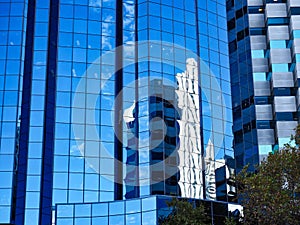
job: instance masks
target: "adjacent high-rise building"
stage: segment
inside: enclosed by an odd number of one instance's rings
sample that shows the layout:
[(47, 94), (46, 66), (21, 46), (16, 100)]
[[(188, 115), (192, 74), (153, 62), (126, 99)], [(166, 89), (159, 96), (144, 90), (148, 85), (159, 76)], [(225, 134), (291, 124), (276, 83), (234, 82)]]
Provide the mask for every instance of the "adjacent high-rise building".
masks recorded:
[(230, 204), (236, 193), (230, 179), (235, 169), (232, 128), (232, 116), (226, 12), (226, 0), (122, 0), (1, 0), (0, 5), (0, 121), (1, 140), (0, 159), (0, 224), (33, 225), (66, 224), (157, 224), (159, 215), (168, 213), (164, 195), (203, 200), (215, 224), (220, 222), (232, 208)]
[(234, 146), (236, 159), (237, 172), (245, 165), (249, 163), (252, 169), (271, 152), (276, 151), (289, 141), (291, 135), (299, 120), (299, 55), (300, 3), (298, 0), (226, 0), (227, 7), (229, 39), (229, 46), (231, 70), (231, 85), (232, 89)]

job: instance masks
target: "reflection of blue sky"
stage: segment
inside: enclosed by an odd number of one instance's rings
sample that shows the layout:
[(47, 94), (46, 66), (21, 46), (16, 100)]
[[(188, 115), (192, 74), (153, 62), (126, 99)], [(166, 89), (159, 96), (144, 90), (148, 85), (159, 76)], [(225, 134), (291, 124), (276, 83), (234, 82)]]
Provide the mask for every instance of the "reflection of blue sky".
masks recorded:
[(114, 95), (115, 89), (115, 82), (113, 81), (107, 80), (109, 81), (104, 81), (101, 86), (102, 86), (101, 89), (101, 94), (106, 95)]
[(141, 220), (141, 214), (139, 213), (137, 214), (132, 214), (126, 215), (126, 224), (128, 224), (139, 225)]
[(92, 7), (94, 7), (96, 10), (97, 7), (100, 8), (102, 4), (102, 0), (90, 0), (89, 2), (89, 6)]
[(101, 95), (101, 109), (110, 110), (114, 109), (113, 108), (114, 100), (114, 96), (110, 95)]

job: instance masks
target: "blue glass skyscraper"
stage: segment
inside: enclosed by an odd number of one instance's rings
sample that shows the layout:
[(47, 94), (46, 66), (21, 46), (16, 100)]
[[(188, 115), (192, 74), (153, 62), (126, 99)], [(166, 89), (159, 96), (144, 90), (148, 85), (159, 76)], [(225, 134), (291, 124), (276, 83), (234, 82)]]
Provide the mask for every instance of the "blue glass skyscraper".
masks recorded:
[(225, 1), (203, 0), (195, 1), (135, 0), (1, 0), (0, 5), (0, 99), (1, 103), (0, 196), (0, 224), (95, 224), (143, 224), (156, 224), (165, 200), (170, 199), (164, 195), (196, 199), (203, 199), (215, 221), (221, 221), (228, 211), (228, 202), (232, 202), (236, 192), (230, 180), (235, 168), (232, 128), (232, 115)]
[(299, 90), (298, 77), (299, 72), (298, 67), (299, 9), (300, 5), (299, 1), (270, 0), (246, 1), (238, 1), (228, 0), (227, 3), (229, 42), (230, 61), (231, 67), (231, 77), (233, 108), (233, 118), (234, 146), (236, 158), (237, 172), (241, 170), (244, 165), (249, 164), (254, 171), (256, 165), (270, 153), (282, 148), (285, 143), (289, 142), (291, 136), (299, 121)]

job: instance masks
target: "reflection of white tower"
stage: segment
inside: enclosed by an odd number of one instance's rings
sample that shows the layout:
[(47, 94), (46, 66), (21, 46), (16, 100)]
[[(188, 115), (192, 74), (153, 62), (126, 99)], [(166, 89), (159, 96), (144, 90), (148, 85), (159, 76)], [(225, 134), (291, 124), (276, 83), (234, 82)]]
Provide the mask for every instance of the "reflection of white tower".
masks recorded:
[(213, 143), (209, 140), (206, 148), (205, 163), (205, 172), (206, 190), (206, 198), (209, 199), (216, 199), (216, 188), (215, 169), (215, 163), (214, 158), (215, 160), (214, 153), (214, 148)]
[[(234, 172), (235, 171), (230, 171), (229, 167), (225, 164), (225, 159), (221, 159), (215, 160), (215, 152), (213, 143), (209, 139), (206, 149), (206, 154), (204, 158), (205, 162), (205, 174), (206, 198), (209, 199), (213, 200), (217, 200), (217, 173), (218, 169), (224, 168), (225, 170), (225, 177), (222, 176), (218, 178), (221, 178), (225, 185), (224, 190), (228, 195), (227, 191), (235, 192), (234, 186), (232, 186), (226, 183), (226, 179), (227, 180), (231, 177)], [(219, 181), (219, 185), (221, 185), (220, 180)]]
[(197, 198), (203, 198), (202, 165), (201, 143), (200, 128), (200, 112), (198, 77), (198, 67), (197, 63), (194, 59), (190, 58), (186, 60), (186, 71), (182, 73), (177, 73), (176, 77), (178, 86), (176, 91), (177, 97), (177, 105), (181, 115), (178, 121), (180, 128), (179, 139), (180, 137), (180, 145), (178, 150), (180, 178), (178, 183), (180, 187), (182, 197)]

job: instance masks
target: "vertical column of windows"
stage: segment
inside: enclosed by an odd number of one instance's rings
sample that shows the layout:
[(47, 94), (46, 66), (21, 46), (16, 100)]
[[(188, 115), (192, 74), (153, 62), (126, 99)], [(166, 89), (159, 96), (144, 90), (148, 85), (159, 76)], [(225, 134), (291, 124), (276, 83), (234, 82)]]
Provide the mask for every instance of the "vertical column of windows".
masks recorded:
[[(113, 168), (115, 152), (114, 145), (115, 139), (114, 135), (115, 131), (114, 124), (115, 113), (113, 103), (114, 105), (115, 85), (116, 80), (115, 77), (116, 61), (115, 57), (116, 39), (117, 34), (116, 29), (118, 21), (116, 21), (116, 7), (117, 2), (113, 0), (106, 1), (102, 0), (102, 12), (101, 23), (102, 31), (97, 34), (101, 35), (101, 47), (100, 51), (101, 60), (100, 64), (101, 72), (101, 81), (100, 85), (101, 89), (100, 94), (100, 128), (100, 159), (99, 157), (100, 165), (100, 181), (99, 185), (100, 193), (100, 201), (109, 201), (113, 200), (115, 196), (114, 190), (114, 179), (116, 172), (114, 168)], [(111, 57), (104, 57), (108, 54), (111, 54)]]
[(103, 1), (76, 2), (72, 4), (68, 1), (62, 0), (60, 6), (58, 42), (57, 83), (56, 106), (56, 123), (54, 161), (53, 205), (59, 202), (77, 202), (106, 201), (113, 200), (113, 179), (114, 172), (112, 168), (114, 152), (113, 145), (114, 140), (113, 117), (114, 77), (114, 58), (104, 56), (115, 54), (109, 53), (115, 46), (115, 0)]
[(19, 122), (22, 87), (25, 37), (24, 36), (26, 29), (26, 21), (27, 3), (26, 1), (17, 3), (9, 1), (5, 1), (0, 3), (1, 10), (0, 15), (1, 26), (0, 31), (0, 103), (0, 132), (1, 136), (0, 147), (0, 177), (1, 181), (0, 188), (0, 216), (1, 214), (0, 223), (9, 223), (14, 219), (13, 215), (15, 211), (15, 200), (16, 196), (15, 191), (15, 176), (17, 168), (15, 160), (19, 150), (19, 142), (20, 126)]
[[(244, 167), (245, 163), (250, 163), (250, 165), (254, 165), (258, 162), (257, 145), (256, 141), (257, 137), (256, 132), (255, 110), (254, 101), (254, 84), (253, 79), (251, 54), (250, 39), (249, 35), (265, 35), (265, 32), (263, 28), (264, 24), (262, 21), (263, 13), (260, 8), (255, 6), (255, 11), (251, 8), (253, 4), (247, 2), (233, 1), (227, 1), (226, 4), (228, 20), (227, 22), (229, 38), (230, 70), (232, 96), (233, 118), (234, 123), (233, 125), (234, 141), (233, 146), (235, 151), (236, 165), (237, 173)], [(253, 12), (258, 15), (253, 18), (257, 19), (253, 22), (249, 12)]]
[[(123, 75), (122, 94), (123, 110), (123, 116), (122, 120), (123, 124), (126, 124), (123, 129), (123, 135), (122, 139), (123, 147), (123, 160), (127, 167), (123, 170), (124, 178), (123, 194), (125, 198), (132, 198), (139, 197), (140, 193), (140, 188), (143, 188), (144, 183), (139, 186), (140, 182), (139, 175), (139, 168), (144, 168), (145, 163), (138, 158), (146, 153), (144, 152), (139, 155), (137, 139), (138, 137), (137, 108), (138, 105), (136, 83), (137, 73), (136, 68), (137, 70), (136, 60), (138, 56), (139, 43), (135, 43), (137, 34), (136, 26), (138, 26), (136, 22), (138, 17), (138, 10), (136, 11), (138, 4), (134, 1), (128, 0), (123, 2), (123, 62), (123, 70), (122, 68)], [(142, 164), (140, 167), (140, 160)]]
[[(232, 110), (229, 66), (228, 53), (228, 39), (226, 27), (227, 18), (225, 1), (216, 1), (210, 0), (203, 3), (198, 1), (199, 46), (199, 53), (201, 61), (200, 76), (202, 93), (201, 98), (202, 106), (203, 136), (203, 140), (205, 164), (205, 189), (206, 198), (210, 199), (225, 200), (232, 200), (234, 192), (232, 184), (222, 176), (220, 176), (227, 167), (232, 175), (235, 168), (233, 148), (231, 148), (233, 139), (231, 130), (232, 124)], [(235, 33), (236, 29), (242, 29), (236, 27), (235, 19), (235, 15), (231, 15), (232, 25), (229, 34), (229, 40), (233, 43), (237, 42)], [(230, 53), (235, 54), (236, 49), (232, 48)]]
[(273, 145), (273, 150), (283, 147), (284, 143), (288, 142), (291, 134), (292, 134), (292, 130), (285, 127), (295, 127), (296, 125), (295, 119), (296, 109), (296, 100), (294, 90), (294, 83), (293, 75), (290, 69), (290, 66), (292, 62), (290, 41), (290, 30), (288, 25), (289, 17), (286, 3), (277, 3), (267, 3), (265, 6), (265, 14), (266, 22), (268, 26), (267, 31), (267, 42), (268, 50), (267, 54), (270, 71), (268, 78), (271, 82), (271, 91), (273, 102), (273, 119), (276, 132), (275, 135), (275, 145)]
[(46, 72), (47, 60), (48, 38), (49, 14), (50, 10), (49, 9), (50, 3), (47, 1), (38, 0), (36, 3), (34, 31), (33, 42), (33, 62), (32, 69), (31, 92), (31, 97), (29, 131), (28, 148), (27, 171), (26, 191), (25, 202), (25, 219), (24, 224), (37, 224), (39, 219), (40, 205), (41, 178), (41, 174), (43, 151), (44, 116), (45, 98)]
[[(268, 77), (269, 71), (268, 64), (268, 60), (269, 52), (267, 48), (267, 35), (265, 24), (263, 21), (265, 20), (265, 7), (262, 5), (252, 5), (248, 7), (249, 9), (250, 40), (251, 44), (251, 56), (253, 68), (252, 70), (253, 74), (254, 94), (257, 133), (258, 145), (258, 154), (259, 160), (263, 159), (263, 158), (268, 152), (272, 148), (272, 144), (274, 144), (274, 137), (273, 139), (274, 132), (271, 121), (272, 119), (272, 106), (270, 101), (269, 101), (271, 93), (270, 90), (270, 80)], [(262, 138), (266, 136), (271, 134), (271, 138)], [(267, 99), (266, 101), (262, 101), (261, 99)]]
[(287, 9), (290, 16), (290, 22), (289, 26), (290, 30), (290, 36), (289, 47), (291, 48), (292, 56), (292, 62), (290, 66), (290, 71), (291, 73), (292, 71), (295, 82), (295, 86), (296, 102), (297, 113), (296, 117), (299, 123), (300, 109), (300, 69), (299, 71), (300, 65), (300, 53), (299, 49), (300, 45), (300, 10), (299, 12), (300, 7), (300, 3), (296, 2), (293, 3), (287, 4)]

